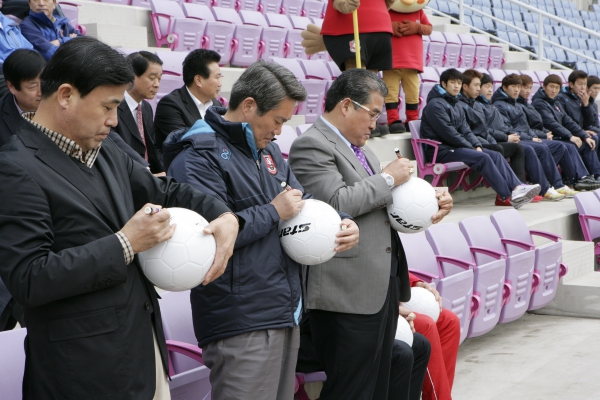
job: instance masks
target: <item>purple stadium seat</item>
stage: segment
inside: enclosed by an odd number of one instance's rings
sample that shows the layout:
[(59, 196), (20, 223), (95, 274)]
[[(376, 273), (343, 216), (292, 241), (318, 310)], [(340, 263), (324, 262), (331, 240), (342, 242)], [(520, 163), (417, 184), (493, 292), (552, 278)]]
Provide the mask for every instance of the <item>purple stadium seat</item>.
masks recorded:
[(503, 53), (503, 49), (502, 47), (491, 44), (489, 53), (488, 64), (487, 69), (501, 69), (504, 62)]
[(490, 46), (488, 38), (482, 35), (475, 35), (471, 37), (474, 39), (476, 46), (474, 61), (474, 68), (482, 68), (487, 70), (490, 60)]
[(498, 69), (489, 69), (488, 74), (492, 77), (494, 86), (494, 91), (498, 89), (501, 85), (502, 79), (506, 76), (506, 72), (504, 70)]
[(299, 112), (306, 115), (306, 122), (314, 122), (319, 115), (321, 115), (324, 109), (324, 101), (327, 90), (331, 83), (330, 71), (329, 70), (324, 62), (320, 60), (301, 60), (300, 58), (299, 62), (305, 75), (306, 80), (303, 84), (307, 90), (307, 99), (304, 107), (300, 108), (305, 112)]
[(268, 60), (274, 57), (278, 57), (285, 58), (290, 51), (290, 45), (286, 40), (289, 31), (292, 27), (291, 23), (287, 16), (280, 14), (265, 13), (265, 18), (269, 27), (263, 28), (263, 32), (262, 39), (265, 44), (264, 51), (261, 55), (261, 59)]
[[(528, 310), (535, 310), (545, 306), (554, 298), (560, 278), (568, 272), (567, 266), (561, 263), (562, 253), (562, 244), (559, 240), (560, 236), (546, 232), (530, 230), (517, 210), (511, 209), (493, 213), (490, 218), (501, 238), (507, 242), (506, 251), (509, 256), (534, 249), (536, 254), (532, 288), (532, 294)], [(531, 235), (540, 236), (551, 240), (551, 243), (539, 246), (535, 246)]]
[(209, 379), (210, 370), (203, 364), (202, 351), (197, 345), (197, 340), (194, 333), (190, 300), (190, 290), (181, 292), (167, 292), (161, 293), (160, 305), (162, 317), (162, 322), (168, 349), (170, 374), (172, 379), (169, 385), (172, 398), (190, 398), (206, 400), (211, 400), (211, 387)]
[(182, 9), (184, 13), (184, 15), (188, 18), (200, 20), (208, 22), (214, 22), (215, 20), (213, 15), (210, 9), (211, 6), (199, 3), (185, 3), (185, 1), (182, 5)]
[(243, 10), (248, 11), (258, 11), (259, 7), (259, 0), (238, 0), (239, 6), (238, 12), (239, 11)]
[[(132, 0), (101, 0), (102, 3), (106, 3), (124, 5), (130, 5), (131, 1)], [(61, 7), (62, 9), (62, 4)]]
[(312, 124), (301, 124), (296, 127), (296, 132), (299, 137), (302, 134), (312, 126)]
[(268, 13), (279, 14), (281, 10), (281, 5), (282, 1), (280, 0), (260, 0), (260, 3), (257, 10), (263, 13)]
[[(453, 312), (459, 317), (461, 334), (460, 343), (466, 338), (471, 319), (471, 305), (474, 279), (473, 264), (457, 260), (448, 259), (444, 257), (436, 256), (424, 233), (404, 234), (400, 233), (399, 236), (402, 242), (410, 272), (424, 281), (434, 286), (442, 298), (443, 307)], [(455, 264), (455, 268), (451, 271), (442, 269), (442, 262)]]
[[(211, 7), (214, 5), (215, 0), (196, 0), (189, 2), (193, 4), (203, 5), (210, 8)], [(183, 6), (183, 4), (187, 4), (185, 2), (181, 5)]]
[(534, 71), (538, 78), (540, 85), (542, 85), (544, 80), (549, 74), (549, 72), (547, 71)]
[(208, 41), (205, 47), (213, 50), (217, 52), (221, 55), (220, 66), (224, 66), (230, 62), (239, 45), (239, 41), (235, 37), (235, 30), (237, 25), (243, 25), (236, 11), (230, 8), (214, 7), (211, 10), (216, 22), (209, 22), (206, 31), (206, 36)]
[[(188, 54), (187, 52), (161, 52), (163, 51), (154, 53), (160, 57), (163, 62), (163, 74), (168, 75), (181, 76), (183, 67), (182, 65), (185, 58)], [(161, 90), (162, 88), (162, 80), (161, 82)]]
[(262, 13), (255, 11), (240, 10), (239, 16), (244, 25), (237, 25), (235, 36), (239, 43), (238, 51), (234, 53), (231, 63), (234, 66), (247, 67), (258, 60), (262, 51), (264, 51), (264, 41), (261, 40), (263, 28), (268, 25)]
[(21, 400), (23, 387), (22, 383), (25, 366), (25, 361), (24, 342), (27, 332), (26, 328), (21, 328), (8, 331), (0, 332), (0, 392), (2, 395), (2, 399), (13, 400)]
[(157, 45), (159, 47), (166, 45), (173, 50), (184, 51), (188, 51), (201, 47), (203, 35), (206, 27), (206, 22), (197, 19), (187, 18), (177, 2), (165, 0), (151, 0), (151, 20), (153, 27)]
[(420, 74), (421, 83), (419, 95), (419, 118), (421, 117), (423, 109), (425, 106), (427, 97), (430, 91), (439, 81), (439, 74), (434, 67), (424, 67), (424, 72)]
[[(419, 177), (423, 179), (425, 176), (430, 175), (433, 177), (432, 186), (436, 187), (445, 179), (449, 176), (450, 172), (457, 172), (458, 178), (448, 190), (451, 192), (456, 189), (461, 184), (466, 192), (481, 183), (483, 179), (482, 176), (472, 184), (467, 184), (465, 179), (471, 170), (467, 165), (461, 162), (443, 163), (436, 162), (439, 142), (427, 139), (420, 138), (420, 128), (421, 120), (409, 122), (409, 127), (411, 135), (411, 142), (417, 163)], [(435, 148), (433, 160), (428, 164), (425, 154), (424, 145), (429, 145)]]
[(459, 66), (466, 68), (473, 68), (475, 63), (475, 56), (477, 48), (476, 43), (472, 35), (468, 34), (459, 34), (458, 36), (461, 42), (461, 50), (459, 58)]
[(288, 31), (287, 40), (290, 50), (287, 56), (288, 58), (303, 59), (307, 59), (308, 57), (305, 52), (304, 48), (301, 44), (302, 41), (301, 32), (306, 29), (307, 25), (312, 23), (310, 19), (306, 17), (300, 16), (296, 16), (290, 15), (289, 18), (293, 28)]
[(79, 5), (74, 3), (66, 2), (59, 2), (64, 15), (68, 19), (70, 24), (77, 29), (79, 29), (84, 36), (86, 31), (85, 27), (78, 24), (78, 9)]
[(445, 38), (446, 42), (444, 57), (444, 61), (443, 66), (449, 68), (458, 68), (460, 63), (461, 46), (461, 42), (459, 36), (455, 33), (447, 32), (443, 34)]
[(422, 36), (423, 42), (423, 64), (424, 66), (427, 65), (427, 55), (429, 51), (429, 49), (430, 39), (428, 35), (426, 36)]
[[(533, 271), (535, 260), (535, 252), (532, 250), (506, 257), (506, 248), (508, 244), (502, 241), (490, 220), (487, 216), (478, 216), (465, 219), (459, 222), (460, 229), (470, 246), (490, 249), (498, 253), (502, 253), (506, 260), (506, 272), (503, 293), (503, 305), (498, 323), (505, 323), (513, 321), (519, 318), (527, 311), (531, 294)], [(479, 253), (474, 255), (477, 266), (495, 260), (487, 255)]]
[(331, 79), (334, 80), (339, 76), (340, 76), (342, 72), (341, 71), (338, 66), (334, 61), (327, 61), (326, 63), (327, 67), (330, 72), (331, 75)]
[(426, 55), (426, 66), (435, 67), (442, 67), (444, 64), (444, 58), (446, 43), (444, 35), (440, 32), (434, 30), (430, 36), (430, 42), (428, 52)]
[(318, 0), (305, 0), (303, 7), (303, 15), (310, 18), (324, 18), (325, 7), (326, 3)]
[(281, 8), (279, 13), (291, 16), (304, 16), (303, 10), (303, 6), (304, 0), (282, 0)]
[(299, 400), (310, 400), (310, 398), (304, 389), (304, 385), (308, 383), (321, 382), (325, 381), (327, 377), (326, 376), (325, 372), (320, 371), (318, 372), (308, 373), (304, 373), (296, 372), (296, 387), (294, 399)]
[(151, 2), (148, 0), (131, 0), (131, 5), (134, 6), (146, 8), (151, 9)]
[(275, 142), (279, 147), (284, 159), (288, 159), (289, 152), (293, 142), (298, 136), (297, 132), (290, 126), (284, 124), (281, 129), (281, 134), (276, 137)]
[(530, 98), (537, 92), (540, 86), (539, 78), (538, 77), (534, 71), (528, 70), (521, 70), (520, 72), (521, 74), (530, 76), (533, 82), (532, 85), (532, 90), (530, 96)]
[(233, 9), (237, 12), (241, 9), (241, 3), (237, 0), (213, 0), (212, 6)]
[[(594, 242), (595, 239), (600, 238), (600, 201), (598, 197), (600, 194), (595, 190), (594, 192), (582, 192), (575, 195), (575, 201), (579, 215), (579, 219), (585, 241)], [(595, 243), (594, 248), (594, 254), (597, 261), (600, 261), (600, 243)]]

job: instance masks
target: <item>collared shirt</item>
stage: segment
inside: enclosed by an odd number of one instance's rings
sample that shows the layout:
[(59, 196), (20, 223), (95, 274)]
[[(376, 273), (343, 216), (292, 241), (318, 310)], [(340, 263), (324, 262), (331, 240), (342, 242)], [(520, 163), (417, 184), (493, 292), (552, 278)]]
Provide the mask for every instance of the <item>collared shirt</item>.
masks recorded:
[[(27, 112), (22, 113), (22, 117), (33, 125), (43, 133), (66, 154), (85, 164), (87, 167), (91, 168), (97, 158), (101, 148), (101, 144), (95, 148), (88, 151), (85, 155), (85, 159), (81, 147), (74, 141), (57, 132), (51, 130), (31, 120), (35, 116), (35, 112)], [(122, 247), (126, 264), (129, 264), (133, 261), (134, 255), (131, 244), (125, 234), (121, 232), (117, 232), (116, 235)]]
[(20, 115), (24, 114), (23, 113), (23, 111), (20, 107), (15, 96), (13, 95), (14, 102), (17, 109)]
[(137, 107), (142, 103), (137, 103), (136, 100), (131, 97), (127, 91), (125, 91), (125, 99), (134, 119), (134, 121), (137, 121)]
[(338, 135), (344, 142), (349, 148), (351, 148), (351, 144), (343, 135), (339, 130), (338, 128), (333, 125), (322, 116), (318, 117), (335, 132), (338, 134)]
[(191, 97), (194, 103), (198, 109), (202, 118), (204, 118), (206, 113), (206, 111), (209, 107), (213, 106), (213, 102), (214, 101), (210, 100), (205, 103), (203, 103), (199, 100), (190, 92), (189, 88), (185, 87)]

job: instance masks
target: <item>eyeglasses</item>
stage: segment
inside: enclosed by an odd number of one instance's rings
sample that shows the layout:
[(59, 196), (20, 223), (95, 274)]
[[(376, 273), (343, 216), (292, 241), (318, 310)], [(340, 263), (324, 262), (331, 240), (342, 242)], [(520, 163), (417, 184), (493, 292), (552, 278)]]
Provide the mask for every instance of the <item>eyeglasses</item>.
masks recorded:
[(369, 114), (371, 121), (375, 121), (376, 120), (380, 117), (381, 113), (378, 113), (371, 110), (365, 106), (353, 100), (351, 100), (353, 103), (369, 113)]

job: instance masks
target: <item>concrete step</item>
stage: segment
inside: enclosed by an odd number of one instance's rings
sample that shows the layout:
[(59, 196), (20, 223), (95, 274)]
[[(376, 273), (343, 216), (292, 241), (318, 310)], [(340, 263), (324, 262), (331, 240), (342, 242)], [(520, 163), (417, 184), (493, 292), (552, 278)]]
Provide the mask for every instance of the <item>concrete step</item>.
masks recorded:
[(429, 16), (428, 17), (428, 18), (432, 25), (433, 29), (434, 30), (438, 30), (437, 27), (451, 24), (451, 20), (449, 19), (450, 18), (433, 15)]
[(503, 66), (503, 69), (508, 70), (527, 70), (546, 71), (551, 69), (551, 66), (550, 62), (533, 60), (529, 60), (527, 61), (506, 62)]
[(220, 96), (229, 99), (232, 87), (234, 83), (238, 80), (241, 75), (245, 70), (244, 68), (221, 67), (221, 72), (222, 76), (221, 83), (222, 83), (221, 92)]
[(504, 54), (505, 62), (505, 63), (516, 62), (524, 62), (529, 61), (530, 57), (529, 54), (523, 52), (517, 51), (508, 51), (508, 52)]
[(132, 48), (144, 48), (148, 47), (147, 31), (146, 27), (138, 26), (115, 25), (102, 23), (86, 23), (87, 35), (88, 36), (94, 37), (111, 46), (115, 46), (119, 45), (123, 47)]
[(466, 34), (470, 33), (470, 29), (468, 26), (453, 24), (445, 24), (443, 25), (439, 25), (433, 26), (433, 29), (437, 31), (444, 32), (448, 32), (460, 34)]

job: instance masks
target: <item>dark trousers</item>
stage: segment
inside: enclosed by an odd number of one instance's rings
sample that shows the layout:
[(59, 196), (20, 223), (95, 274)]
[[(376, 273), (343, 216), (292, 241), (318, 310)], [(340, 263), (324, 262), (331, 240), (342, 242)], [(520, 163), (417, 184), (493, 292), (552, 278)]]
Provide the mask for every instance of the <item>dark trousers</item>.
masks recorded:
[(378, 313), (370, 315), (349, 314), (313, 309), (308, 312), (312, 341), (321, 364), (327, 375), (327, 379), (323, 386), (320, 397), (321, 400), (338, 400), (342, 399), (365, 400), (378, 400), (387, 398), (391, 369), (392, 350), (397, 326), (399, 298), (399, 281), (397, 277), (390, 277), (387, 296), (382, 308)]
[(431, 347), (428, 339), (419, 333), (415, 333), (412, 348), (402, 341), (398, 340), (394, 341), (391, 364), (391, 371), (388, 395), (387, 400), (420, 400), (422, 389), (431, 351)]
[(579, 154), (587, 170), (589, 175), (596, 176), (600, 176), (600, 162), (597, 155), (595, 151), (590, 148), (588, 144), (584, 141), (579, 149), (572, 141), (562, 141), (570, 147), (575, 148)]
[(549, 149), (555, 162), (561, 167), (563, 181), (565, 184), (572, 185), (578, 180), (584, 176), (588, 175), (588, 172), (578, 152), (577, 148), (569, 145), (565, 142), (560, 140), (552, 140), (542, 139), (542, 143), (546, 145)]
[[(560, 188), (564, 186), (554, 159), (553, 155), (548, 146), (543, 143), (530, 140), (523, 140), (520, 142), (527, 152), (526, 163), (530, 164), (533, 174), (528, 171), (532, 182), (541, 184), (541, 195), (545, 194), (549, 186), (548, 181), (552, 187)], [(562, 148), (563, 154), (566, 150)]]
[(526, 183), (525, 173), (527, 170), (527, 160), (524, 149), (517, 143), (501, 142), (497, 144), (503, 149), (503, 154), (505, 158), (510, 158), (510, 166), (520, 182)]
[(514, 188), (521, 184), (502, 155), (498, 152), (484, 148), (482, 152), (473, 149), (463, 148), (456, 148), (452, 151), (449, 151), (441, 157), (438, 158), (441, 163), (455, 162), (462, 162), (481, 174), (500, 197), (504, 200), (510, 197)]

